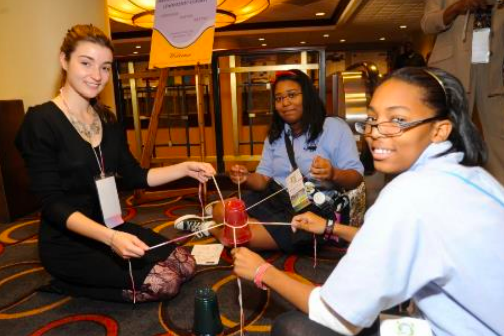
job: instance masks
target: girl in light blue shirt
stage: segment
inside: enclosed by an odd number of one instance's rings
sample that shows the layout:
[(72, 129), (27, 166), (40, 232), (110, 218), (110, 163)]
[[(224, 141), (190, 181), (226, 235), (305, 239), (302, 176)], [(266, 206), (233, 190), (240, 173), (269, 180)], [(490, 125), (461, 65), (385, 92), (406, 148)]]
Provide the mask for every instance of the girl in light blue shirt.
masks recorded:
[[(273, 326), (272, 335), (354, 335), (366, 333), (381, 312), (409, 299), (414, 301), (422, 317), (436, 336), (484, 335), (504, 335), (504, 187), (482, 168), (487, 156), (485, 144), (469, 116), (464, 90), (458, 79), (443, 71), (432, 68), (404, 68), (395, 72), (378, 87), (369, 106), (367, 120), (356, 125), (357, 131), (365, 136), (372, 153), (375, 167), (380, 172), (399, 175), (383, 189), (376, 202), (366, 213), (364, 224), (353, 240), (348, 251), (322, 287), (301, 283), (266, 263), (261, 257), (245, 248), (239, 248), (234, 251), (235, 274), (276, 291), (306, 314), (295, 312), (279, 318)], [(293, 227), (320, 234), (327, 230), (326, 221), (312, 214), (304, 214), (293, 218)]]

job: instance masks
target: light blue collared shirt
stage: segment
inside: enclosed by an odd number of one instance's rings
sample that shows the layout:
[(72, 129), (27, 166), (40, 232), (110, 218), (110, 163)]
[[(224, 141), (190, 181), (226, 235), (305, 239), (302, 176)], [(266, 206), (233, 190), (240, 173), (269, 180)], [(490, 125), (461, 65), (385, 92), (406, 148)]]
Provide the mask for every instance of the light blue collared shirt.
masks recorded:
[[(292, 141), (296, 162), (302, 174), (309, 179), (311, 178), (310, 169), (312, 162), (316, 155), (329, 159), (333, 167), (340, 169), (352, 169), (357, 171), (362, 174), (364, 169), (359, 157), (355, 141), (349, 126), (341, 118), (327, 117), (324, 122), (323, 131), (316, 140), (308, 144), (306, 134), (295, 137)], [(292, 171), (292, 167), (287, 153), (284, 136), (290, 129), (286, 123), (285, 130), (279, 138), (270, 145), (268, 137), (265, 141), (261, 161), (257, 167), (256, 172), (275, 179), (280, 184), (285, 186), (285, 180)]]

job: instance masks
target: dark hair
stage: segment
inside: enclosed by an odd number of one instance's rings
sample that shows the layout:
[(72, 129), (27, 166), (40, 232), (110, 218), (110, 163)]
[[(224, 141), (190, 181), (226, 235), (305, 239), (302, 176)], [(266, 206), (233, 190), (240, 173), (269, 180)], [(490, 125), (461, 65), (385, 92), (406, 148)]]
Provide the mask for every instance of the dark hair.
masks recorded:
[[(277, 84), (282, 81), (290, 80), (299, 84), (301, 88), (303, 103), (303, 111), (301, 119), (302, 131), (304, 133), (309, 132), (308, 138), (308, 142), (315, 140), (319, 136), (323, 129), (323, 126), (326, 115), (325, 107), (317, 91), (309, 77), (303, 72), (296, 69), (285, 71), (277, 72), (275, 80), (272, 86), (272, 91), (274, 95)], [(274, 107), (273, 112), (272, 123), (268, 135), (270, 144), (279, 138), (284, 130), (285, 123)]]
[(384, 80), (396, 79), (421, 88), (424, 92), (423, 102), (435, 111), (436, 116), (444, 117), (452, 122), (453, 127), (448, 139), (452, 143), (452, 147), (444, 153), (439, 155), (444, 155), (451, 152), (464, 152), (464, 157), (461, 163), (467, 166), (483, 166), (487, 159), (487, 149), (480, 133), (472, 122), (471, 118), (468, 112), (468, 104), (464, 88), (460, 81), (452, 75), (440, 69), (435, 68), (415, 67), (405, 67), (394, 72)]
[[(66, 34), (62, 44), (60, 50), (65, 56), (65, 60), (69, 61), (79, 42), (89, 42), (94, 43), (109, 49), (113, 54), (114, 50), (113, 45), (110, 39), (99, 29), (91, 24), (85, 25), (76, 25), (69, 29)], [(114, 122), (116, 119), (114, 114), (106, 106), (102, 104), (95, 98), (90, 100), (90, 103), (104, 122)], [(62, 74), (61, 85), (63, 86), (66, 80), (66, 71), (62, 68)]]

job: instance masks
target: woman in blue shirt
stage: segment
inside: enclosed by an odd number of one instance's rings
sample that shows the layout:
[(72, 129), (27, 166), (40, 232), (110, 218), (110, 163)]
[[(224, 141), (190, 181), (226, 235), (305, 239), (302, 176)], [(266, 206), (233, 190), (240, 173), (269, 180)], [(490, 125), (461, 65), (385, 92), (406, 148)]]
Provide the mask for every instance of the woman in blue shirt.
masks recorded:
[[(245, 185), (251, 192), (242, 197), (248, 207), (269, 196), (284, 187), (286, 178), (297, 166), (304, 177), (327, 189), (350, 190), (356, 188), (362, 181), (363, 166), (359, 159), (355, 141), (352, 133), (346, 122), (338, 118), (328, 118), (323, 104), (309, 77), (300, 70), (290, 70), (277, 73), (276, 79), (272, 87), (274, 95), (274, 109), (271, 128), (265, 141), (261, 160), (255, 172), (251, 174), (242, 164), (231, 167), (230, 176), (234, 183)], [(251, 225), (252, 238), (248, 246), (255, 249), (268, 250), (280, 249), (287, 252), (293, 252), (302, 246), (312, 242), (312, 235), (304, 232), (293, 233), (288, 226), (273, 226)], [(248, 211), (249, 221), (260, 222), (290, 222), (295, 213), (290, 201), (289, 194), (285, 191)], [(179, 218), (174, 225), (181, 229), (201, 230), (215, 222), (212, 221), (202, 223), (200, 217), (190, 215)], [(219, 201), (212, 211), (214, 221), (220, 224), (223, 220), (222, 205)], [(223, 231), (220, 227), (209, 232), (222, 241)], [(293, 160), (289, 159), (286, 140), (290, 140), (293, 151)], [(336, 227), (345, 231), (350, 230), (350, 236), (357, 230), (339, 225)]]
[[(504, 224), (504, 187), (481, 167), (487, 158), (485, 144), (469, 116), (464, 90), (459, 80), (442, 70), (430, 68), (404, 68), (395, 72), (377, 88), (370, 103), (367, 121), (357, 124), (356, 129), (365, 136), (372, 153), (376, 169), (387, 174), (399, 174), (382, 191), (374, 205), (366, 213), (364, 224), (352, 242), (348, 251), (322, 287), (300, 283), (265, 262), (261, 257), (245, 248), (239, 248), (234, 251), (235, 273), (242, 278), (253, 280), (259, 286), (265, 285), (276, 291), (308, 315), (299, 312), (289, 313), (275, 322), (271, 335), (356, 335), (364, 328), (371, 326), (381, 312), (409, 299), (414, 301), (422, 317), (436, 336), (461, 335), (504, 335), (504, 286), (502, 280), (504, 276)], [(294, 227), (319, 234), (326, 230), (325, 220), (304, 214), (295, 217), (292, 223)]]

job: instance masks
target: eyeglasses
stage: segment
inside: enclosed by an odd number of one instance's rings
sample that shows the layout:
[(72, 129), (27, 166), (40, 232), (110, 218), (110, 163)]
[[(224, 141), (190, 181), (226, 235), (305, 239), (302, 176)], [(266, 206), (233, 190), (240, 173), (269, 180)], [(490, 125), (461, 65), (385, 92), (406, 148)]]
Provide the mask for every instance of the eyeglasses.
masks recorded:
[(394, 136), (401, 135), (405, 130), (427, 123), (437, 120), (445, 119), (444, 117), (436, 116), (435, 117), (425, 118), (427, 119), (418, 120), (410, 122), (391, 122), (387, 121), (378, 123), (358, 122), (355, 123), (355, 129), (359, 134), (368, 135), (372, 133), (373, 126), (377, 128), (379, 133), (385, 136)]
[(282, 101), (287, 98), (289, 99), (289, 102), (296, 98), (298, 96), (302, 94), (302, 92), (288, 92), (286, 95), (282, 96), (275, 96), (274, 99), (275, 103), (279, 104), (284, 102)]

